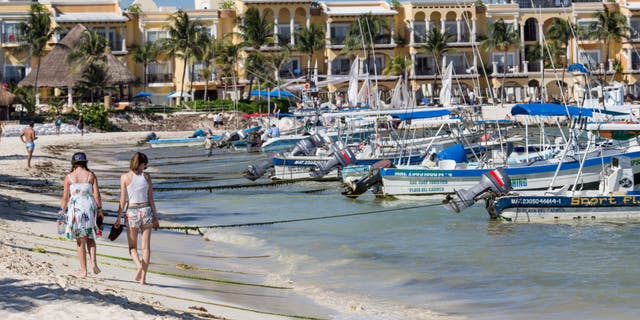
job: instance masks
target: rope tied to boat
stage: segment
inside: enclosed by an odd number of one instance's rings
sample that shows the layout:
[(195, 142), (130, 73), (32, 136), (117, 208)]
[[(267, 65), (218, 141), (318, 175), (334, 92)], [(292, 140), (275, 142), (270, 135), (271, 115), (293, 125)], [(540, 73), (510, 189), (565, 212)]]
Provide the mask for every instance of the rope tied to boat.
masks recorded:
[(203, 229), (231, 228), (268, 225), (297, 222), (318, 220), (340, 218), (374, 214), (383, 213), (387, 213), (412, 209), (433, 207), (443, 205), (440, 203), (433, 203), (433, 204), (413, 206), (409, 206), (394, 208), (352, 213), (332, 215), (313, 217), (292, 219), (278, 220), (262, 222), (243, 223), (220, 225), (189, 226), (162, 226), (158, 229), (167, 230), (183, 230), (187, 235), (189, 231), (196, 231), (200, 236), (204, 235)]

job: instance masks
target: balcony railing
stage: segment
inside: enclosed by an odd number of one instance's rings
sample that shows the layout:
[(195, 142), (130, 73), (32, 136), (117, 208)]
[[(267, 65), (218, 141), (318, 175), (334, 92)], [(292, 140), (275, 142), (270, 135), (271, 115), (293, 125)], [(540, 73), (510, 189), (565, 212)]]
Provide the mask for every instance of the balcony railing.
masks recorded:
[(489, 3), (502, 3), (500, 4), (508, 3), (517, 3), (520, 8), (555, 8), (570, 7), (572, 3), (602, 3), (602, 0), (509, 0), (493, 0)]
[(147, 81), (150, 83), (168, 83), (173, 82), (173, 74), (171, 73), (155, 73), (151, 74), (147, 74)]
[(23, 35), (19, 33), (2, 33), (2, 42), (5, 43), (18, 43), (23, 41)]

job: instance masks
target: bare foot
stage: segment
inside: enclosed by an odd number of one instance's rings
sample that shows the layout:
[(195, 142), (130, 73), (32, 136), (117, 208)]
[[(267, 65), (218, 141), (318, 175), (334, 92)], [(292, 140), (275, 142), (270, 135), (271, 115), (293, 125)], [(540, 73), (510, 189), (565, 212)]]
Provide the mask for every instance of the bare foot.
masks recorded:
[(137, 272), (135, 278), (136, 281), (141, 282), (142, 280), (142, 275), (143, 271), (142, 267), (139, 267), (137, 270)]
[(86, 278), (87, 274), (87, 272), (81, 272), (75, 275), (79, 278)]
[(97, 267), (99, 266), (94, 266), (93, 269), (94, 274), (98, 274), (102, 271)]

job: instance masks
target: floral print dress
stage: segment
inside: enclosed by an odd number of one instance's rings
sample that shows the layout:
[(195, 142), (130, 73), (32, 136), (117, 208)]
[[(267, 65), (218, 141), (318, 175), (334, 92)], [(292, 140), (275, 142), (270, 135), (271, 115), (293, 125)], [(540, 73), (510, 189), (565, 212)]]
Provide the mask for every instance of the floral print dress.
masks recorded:
[(70, 240), (85, 237), (89, 239), (95, 239), (97, 227), (96, 223), (97, 209), (97, 205), (93, 195), (93, 185), (89, 182), (91, 174), (85, 183), (75, 183), (69, 174), (69, 180), (71, 181), (70, 190), (70, 196), (67, 208), (67, 226), (65, 232), (66, 238)]

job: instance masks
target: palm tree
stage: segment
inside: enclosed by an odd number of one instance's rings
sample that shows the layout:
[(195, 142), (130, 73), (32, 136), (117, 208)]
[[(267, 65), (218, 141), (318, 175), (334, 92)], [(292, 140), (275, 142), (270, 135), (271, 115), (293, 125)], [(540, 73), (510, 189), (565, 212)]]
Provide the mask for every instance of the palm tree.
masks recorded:
[(143, 68), (143, 91), (145, 90), (148, 83), (147, 74), (147, 68), (150, 63), (156, 61), (161, 52), (161, 49), (156, 42), (148, 41), (142, 45), (135, 48), (135, 52), (133, 58), (136, 63), (142, 64)]
[[(598, 20), (590, 26), (594, 38), (600, 41), (601, 51), (604, 48), (605, 59), (604, 60), (605, 66), (608, 62), (611, 42), (614, 41), (618, 43), (624, 38), (627, 38), (630, 30), (626, 17), (621, 12), (617, 11), (611, 12), (605, 7), (603, 12), (602, 10), (593, 15)], [(605, 84), (605, 74), (602, 75), (602, 83)]]
[(106, 64), (102, 62), (97, 62), (89, 64), (84, 70), (82, 78), (78, 82), (79, 86), (85, 88), (90, 91), (91, 101), (93, 104), (94, 100), (95, 94), (100, 92), (103, 88), (107, 86), (110, 77), (109, 76)]
[(208, 91), (209, 79), (214, 72), (213, 66), (215, 63), (214, 59), (219, 55), (222, 49), (221, 46), (221, 42), (214, 38), (211, 38), (209, 42), (205, 44), (201, 47), (202, 53), (201, 58), (205, 66), (200, 71), (201, 76), (205, 79), (204, 101), (207, 101)]
[(204, 23), (200, 20), (192, 20), (186, 12), (180, 9), (179, 11), (169, 17), (170, 24), (163, 28), (168, 32), (168, 38), (162, 40), (162, 47), (169, 58), (180, 58), (184, 61), (182, 75), (179, 101), (181, 101), (184, 91), (185, 79), (188, 61), (192, 56), (194, 48), (197, 46), (198, 35), (204, 28)]
[(249, 7), (244, 16), (239, 16), (236, 18), (236, 22), (246, 45), (251, 47), (256, 50), (263, 46), (273, 44), (275, 39), (274, 40), (273, 31), (274, 27), (273, 22), (267, 21), (266, 13), (261, 16), (258, 7)]
[(94, 31), (87, 29), (82, 32), (82, 34), (79, 43), (67, 57), (67, 62), (76, 62), (75, 68), (81, 65), (88, 66), (97, 63), (106, 63), (107, 55), (110, 51), (110, 47), (106, 38)]
[(38, 80), (40, 68), (40, 62), (47, 44), (59, 29), (58, 27), (52, 27), (51, 19), (48, 10), (44, 5), (35, 3), (31, 5), (29, 17), (26, 22), (19, 24), (19, 30), (22, 34), (20, 47), (18, 47), (19, 51), (30, 51), (30, 57), (36, 57), (36, 72), (33, 91), (35, 97), (38, 86)]
[(503, 55), (503, 73), (501, 89), (501, 108), (504, 104), (505, 87), (504, 89), (507, 67), (507, 51), (513, 46), (519, 47), (520, 43), (519, 32), (513, 28), (513, 24), (506, 24), (502, 18), (497, 21), (489, 25), (490, 38), (483, 40), (480, 44), (481, 48), (489, 52), (497, 50), (502, 51)]
[(190, 65), (190, 92), (193, 93), (193, 84), (195, 76), (195, 62), (203, 62), (204, 55), (207, 50), (206, 48), (210, 42), (210, 37), (205, 28), (196, 33), (195, 38), (195, 45), (192, 49), (192, 54), (188, 61)]
[[(425, 49), (427, 53), (431, 54), (434, 60), (434, 63), (436, 67), (436, 75), (441, 75), (443, 66), (442, 69), (439, 65), (439, 62), (442, 61), (442, 56), (453, 49), (448, 44), (453, 41), (453, 36), (449, 34), (443, 33), (438, 27), (432, 27), (429, 31), (425, 36), (423, 48)], [(436, 82), (438, 77), (434, 77), (433, 84), (433, 88), (431, 92), (431, 101), (434, 101), (435, 94)]]
[[(270, 56), (269, 61), (269, 66), (272, 72), (274, 72), (275, 77), (276, 81), (276, 85), (279, 89), (280, 85), (280, 70), (282, 70), (283, 66), (287, 64), (289, 60), (290, 56), (290, 52), (291, 50), (289, 46), (284, 46), (282, 50)], [(281, 90), (278, 90), (278, 98), (281, 98)]]
[(249, 90), (253, 88), (251, 85), (254, 79), (257, 79), (258, 89), (259, 91), (261, 88), (261, 84), (263, 79), (269, 79), (271, 75), (266, 70), (266, 56), (259, 51), (251, 51), (245, 60), (244, 66), (245, 72), (245, 78), (250, 79), (250, 83)]
[(391, 58), (389, 62), (383, 71), (383, 75), (399, 75), (403, 80), (406, 79), (407, 73), (411, 68), (411, 59), (406, 56), (402, 56), (398, 55)]
[(366, 62), (367, 67), (370, 65), (370, 51), (378, 41), (387, 37), (388, 37), (389, 26), (386, 20), (379, 16), (375, 16), (370, 13), (359, 16), (348, 31), (345, 38), (343, 52), (351, 54), (356, 51), (365, 50)]
[(319, 25), (315, 24), (311, 24), (309, 28), (303, 27), (296, 31), (296, 44), (295, 49), (302, 53), (307, 54), (308, 60), (308, 69), (312, 68), (311, 67), (311, 63), (312, 57), (315, 52), (324, 48), (325, 44), (325, 29)]
[[(261, 16), (258, 7), (249, 7), (245, 14), (236, 18), (236, 22), (242, 36), (244, 46), (248, 46), (254, 49), (253, 53), (249, 54), (247, 64), (251, 65), (251, 60), (258, 61), (264, 58), (258, 50), (263, 46), (269, 45), (273, 44), (275, 40), (273, 35), (274, 23), (267, 20), (266, 13)], [(250, 77), (249, 90), (252, 88), (254, 77)], [(250, 66), (246, 66), (246, 72), (254, 72)]]
[[(564, 57), (564, 64), (562, 72), (562, 84), (566, 83), (565, 82), (565, 73), (568, 66), (569, 61), (568, 60), (570, 47), (569, 45), (575, 34), (578, 32), (577, 25), (571, 23), (567, 20), (559, 18), (555, 18), (549, 28), (547, 32), (547, 37), (554, 40), (554, 41), (558, 41), (565, 50)], [(562, 93), (563, 88), (560, 88)]]
[[(222, 75), (227, 76), (231, 76), (234, 92), (234, 109), (237, 113), (237, 107), (238, 97), (236, 96), (237, 92), (237, 76), (236, 72), (238, 64), (242, 50), (242, 44), (235, 44), (225, 39), (221, 45), (221, 52), (214, 60)], [(236, 117), (236, 128), (238, 125), (238, 117)], [(226, 87), (226, 81), (225, 84)]]

